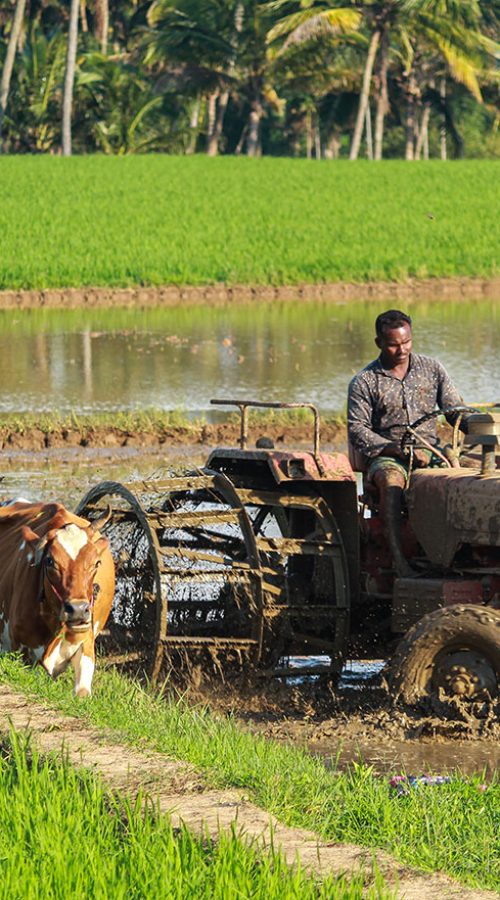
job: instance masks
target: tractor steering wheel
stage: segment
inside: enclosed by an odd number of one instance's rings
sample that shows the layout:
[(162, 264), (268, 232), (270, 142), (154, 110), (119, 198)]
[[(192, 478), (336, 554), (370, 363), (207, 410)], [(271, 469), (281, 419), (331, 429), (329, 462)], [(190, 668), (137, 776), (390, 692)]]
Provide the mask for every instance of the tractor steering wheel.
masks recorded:
[(406, 452), (412, 452), (416, 449), (425, 449), (430, 450), (444, 462), (448, 467), (452, 467), (451, 461), (433, 445), (417, 434), (416, 429), (425, 422), (440, 415), (458, 414), (457, 422), (454, 426), (453, 443), (453, 451), (456, 455), (458, 451), (458, 428), (463, 414), (475, 412), (473, 409), (464, 405), (458, 405), (442, 409), (436, 409), (422, 416), (414, 422), (407, 425), (403, 434), (401, 441), (401, 447)]

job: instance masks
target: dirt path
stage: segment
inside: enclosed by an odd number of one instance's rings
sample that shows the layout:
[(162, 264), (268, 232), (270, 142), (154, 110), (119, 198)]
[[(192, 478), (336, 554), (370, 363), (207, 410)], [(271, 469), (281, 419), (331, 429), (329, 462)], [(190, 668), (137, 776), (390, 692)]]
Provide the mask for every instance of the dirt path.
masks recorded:
[(492, 892), (463, 887), (443, 874), (424, 875), (407, 868), (383, 851), (373, 852), (357, 845), (324, 843), (312, 832), (283, 826), (275, 818), (251, 803), (242, 791), (230, 790), (218, 791), (208, 788), (200, 774), (189, 764), (172, 760), (159, 753), (137, 750), (111, 742), (104, 732), (89, 728), (76, 719), (60, 715), (37, 704), (3, 684), (0, 688), (0, 731), (6, 731), (11, 724), (16, 730), (29, 729), (33, 740), (42, 753), (63, 752), (74, 765), (91, 769), (115, 789), (135, 795), (140, 789), (154, 795), (162, 812), (170, 813), (174, 827), (182, 822), (195, 831), (208, 830), (215, 838), (220, 829), (228, 830), (235, 822), (241, 835), (265, 848), (271, 845), (281, 848), (290, 865), (299, 857), (303, 866), (316, 872), (351, 875), (362, 870), (369, 875), (374, 872), (374, 863), (390, 885), (398, 885), (398, 897), (413, 900), (431, 897), (435, 900), (491, 900), (498, 895)]
[(101, 308), (203, 305), (214, 305), (256, 302), (282, 302), (292, 300), (333, 302), (364, 301), (460, 300), (497, 299), (500, 295), (500, 279), (465, 278), (444, 278), (412, 279), (401, 283), (391, 282), (373, 282), (362, 284), (344, 282), (272, 286), (268, 285), (227, 285), (223, 283), (194, 286), (169, 285), (158, 287), (133, 287), (127, 288), (95, 287), (36, 290), (0, 290), (0, 309), (59, 308)]

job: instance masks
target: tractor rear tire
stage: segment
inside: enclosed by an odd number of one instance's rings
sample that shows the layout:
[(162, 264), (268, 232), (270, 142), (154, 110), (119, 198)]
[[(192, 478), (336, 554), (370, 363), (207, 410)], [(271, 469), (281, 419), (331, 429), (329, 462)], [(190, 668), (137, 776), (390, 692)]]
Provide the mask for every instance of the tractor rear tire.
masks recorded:
[(500, 610), (488, 607), (466, 604), (438, 609), (425, 616), (411, 628), (400, 642), (391, 661), (387, 678), (390, 692), (395, 700), (400, 699), (409, 705), (439, 697), (440, 692), (463, 699), (479, 699), (481, 694), (497, 697), (500, 689)]

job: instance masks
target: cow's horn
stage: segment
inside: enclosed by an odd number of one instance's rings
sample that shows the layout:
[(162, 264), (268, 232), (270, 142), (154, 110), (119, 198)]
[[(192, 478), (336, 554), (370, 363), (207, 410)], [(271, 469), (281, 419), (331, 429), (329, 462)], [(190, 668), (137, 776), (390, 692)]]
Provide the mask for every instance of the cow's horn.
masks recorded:
[(96, 519), (91, 521), (91, 525), (93, 530), (98, 531), (104, 527), (107, 522), (111, 519), (112, 515), (112, 507), (108, 504), (106, 509), (104, 513), (100, 517)]

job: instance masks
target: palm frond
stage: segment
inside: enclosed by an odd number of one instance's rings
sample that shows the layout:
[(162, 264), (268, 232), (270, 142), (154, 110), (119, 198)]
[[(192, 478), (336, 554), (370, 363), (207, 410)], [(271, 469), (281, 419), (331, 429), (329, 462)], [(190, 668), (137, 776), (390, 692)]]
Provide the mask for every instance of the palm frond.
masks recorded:
[(473, 62), (462, 53), (454, 46), (445, 41), (437, 41), (443, 56), (447, 63), (450, 73), (455, 80), (463, 84), (473, 95), (482, 104), (482, 97), (477, 76), (477, 69)]
[(283, 36), (288, 35), (285, 46), (332, 34), (346, 34), (356, 30), (360, 27), (362, 20), (361, 13), (351, 8), (340, 8), (336, 9), (326, 9), (319, 12), (315, 9), (305, 9), (285, 17), (268, 31), (267, 40), (269, 44)]

